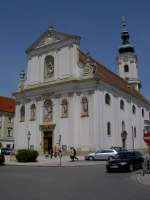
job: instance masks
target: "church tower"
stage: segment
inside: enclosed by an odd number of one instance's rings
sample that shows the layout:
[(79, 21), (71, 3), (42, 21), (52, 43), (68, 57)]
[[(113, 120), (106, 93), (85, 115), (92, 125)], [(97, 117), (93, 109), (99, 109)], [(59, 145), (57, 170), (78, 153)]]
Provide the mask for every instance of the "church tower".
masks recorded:
[(140, 91), (141, 83), (139, 79), (138, 78), (138, 60), (136, 55), (135, 52), (134, 46), (130, 44), (129, 39), (130, 37), (128, 32), (126, 28), (126, 24), (125, 17), (122, 17), (122, 28), (121, 37), (122, 43), (119, 49), (118, 50), (119, 55), (118, 55), (117, 59), (118, 67), (118, 75), (123, 78), (126, 79), (130, 86), (131, 86), (138, 91)]

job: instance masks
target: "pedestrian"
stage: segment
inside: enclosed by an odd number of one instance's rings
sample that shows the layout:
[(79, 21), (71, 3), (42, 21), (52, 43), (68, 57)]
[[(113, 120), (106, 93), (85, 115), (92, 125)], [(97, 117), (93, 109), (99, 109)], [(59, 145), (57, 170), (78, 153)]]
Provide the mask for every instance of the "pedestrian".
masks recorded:
[(77, 155), (76, 157), (77, 152), (76, 154), (76, 150), (73, 146), (72, 148), (71, 146), (70, 151), (71, 149), (70, 154), (70, 158), (72, 162), (76, 160), (74, 159), (78, 160)]
[(57, 159), (58, 150), (57, 146), (54, 146), (53, 151), (55, 159), (56, 157)]
[(50, 158), (53, 158), (53, 148), (51, 148), (50, 151)]

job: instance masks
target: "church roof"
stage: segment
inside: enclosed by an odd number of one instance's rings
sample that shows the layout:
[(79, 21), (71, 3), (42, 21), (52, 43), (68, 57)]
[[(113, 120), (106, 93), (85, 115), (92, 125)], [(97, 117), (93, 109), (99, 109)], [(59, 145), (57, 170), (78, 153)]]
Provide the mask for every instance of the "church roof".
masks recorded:
[(16, 102), (15, 99), (4, 97), (0, 96), (0, 112), (7, 112), (14, 113), (15, 111)]
[[(150, 105), (149, 101), (139, 92), (137, 91), (129, 85), (127, 81), (116, 74), (107, 68), (103, 65), (98, 62), (91, 57), (89, 57), (91, 64), (94, 63), (96, 64), (96, 69), (94, 70), (95, 76), (101, 78), (99, 79), (107, 83), (116, 87), (121, 90), (138, 99)], [(87, 55), (80, 51), (79, 54), (79, 60), (84, 64), (86, 64), (87, 59)]]

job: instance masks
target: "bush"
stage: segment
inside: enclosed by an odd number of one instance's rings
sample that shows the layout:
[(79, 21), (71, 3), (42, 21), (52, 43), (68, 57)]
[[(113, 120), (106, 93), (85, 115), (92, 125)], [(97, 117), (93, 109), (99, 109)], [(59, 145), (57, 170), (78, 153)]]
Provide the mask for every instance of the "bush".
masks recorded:
[(38, 156), (38, 152), (35, 150), (33, 150), (21, 149), (17, 151), (16, 157), (17, 161), (22, 162), (36, 162), (37, 156)]

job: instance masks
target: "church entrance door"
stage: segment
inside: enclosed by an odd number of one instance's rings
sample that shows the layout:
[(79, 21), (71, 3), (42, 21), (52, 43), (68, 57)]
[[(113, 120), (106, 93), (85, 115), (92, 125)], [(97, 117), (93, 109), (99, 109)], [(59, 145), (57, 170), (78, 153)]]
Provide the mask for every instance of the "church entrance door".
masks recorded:
[(46, 152), (50, 152), (51, 147), (52, 149), (53, 143), (53, 135), (52, 131), (47, 131), (43, 133), (43, 152), (46, 153)]

